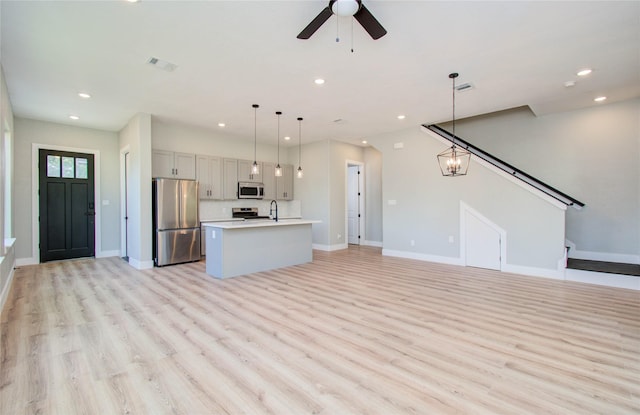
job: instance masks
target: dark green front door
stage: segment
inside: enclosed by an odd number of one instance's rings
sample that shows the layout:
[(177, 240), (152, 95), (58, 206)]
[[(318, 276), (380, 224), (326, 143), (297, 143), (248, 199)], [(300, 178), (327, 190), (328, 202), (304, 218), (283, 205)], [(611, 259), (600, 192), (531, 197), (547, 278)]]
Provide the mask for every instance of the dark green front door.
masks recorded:
[(91, 256), (95, 256), (95, 208), (94, 185), (94, 156), (90, 154), (41, 149), (39, 153), (39, 184), (40, 262)]

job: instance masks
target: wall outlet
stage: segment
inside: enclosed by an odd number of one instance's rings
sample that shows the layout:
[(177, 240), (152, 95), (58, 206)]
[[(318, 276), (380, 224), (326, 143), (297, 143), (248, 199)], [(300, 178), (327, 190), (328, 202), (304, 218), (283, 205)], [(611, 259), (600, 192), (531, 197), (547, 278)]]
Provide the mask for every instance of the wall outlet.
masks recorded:
[(451, 234), (448, 238), (448, 242), (450, 243), (454, 243), (454, 236), (452, 235)]
[(397, 201), (395, 200), (388, 200), (388, 205), (396, 205), (397, 203)]
[(105, 206), (109, 205), (110, 203), (110, 201), (108, 200), (102, 200), (102, 205)]
[(341, 234), (337, 234), (337, 239), (341, 239), (342, 237), (342, 235)]

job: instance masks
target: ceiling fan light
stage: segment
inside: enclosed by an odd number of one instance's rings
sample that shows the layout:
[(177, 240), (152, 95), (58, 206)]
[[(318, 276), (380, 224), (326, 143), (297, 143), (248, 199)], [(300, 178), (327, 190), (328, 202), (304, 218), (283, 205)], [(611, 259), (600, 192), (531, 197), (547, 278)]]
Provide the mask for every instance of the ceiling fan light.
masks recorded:
[(355, 0), (336, 0), (332, 5), (331, 9), (333, 13), (339, 16), (352, 16), (356, 14), (360, 7), (360, 3)]

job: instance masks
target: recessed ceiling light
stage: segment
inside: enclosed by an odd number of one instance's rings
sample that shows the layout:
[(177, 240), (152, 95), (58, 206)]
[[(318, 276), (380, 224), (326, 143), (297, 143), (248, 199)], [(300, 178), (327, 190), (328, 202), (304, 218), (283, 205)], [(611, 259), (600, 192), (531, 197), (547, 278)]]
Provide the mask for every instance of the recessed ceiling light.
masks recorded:
[(362, 140), (362, 144), (367, 144), (367, 140)]
[(399, 115), (398, 114), (397, 119), (402, 120), (406, 118), (405, 115)]
[(69, 115), (69, 118), (73, 120), (79, 120), (79, 116), (75, 115)]
[(324, 84), (325, 82), (325, 80), (320, 78), (318, 78), (314, 80), (315, 84), (320, 85)]
[(592, 69), (586, 68), (577, 72), (577, 75), (580, 76), (586, 76), (592, 73)]
[(572, 87), (576, 85), (576, 82), (572, 80), (564, 82), (564, 86), (567, 88), (568, 88)]
[(608, 98), (605, 96), (601, 96), (594, 98), (594, 101), (597, 102), (602, 102), (606, 100)]
[(218, 123), (218, 126), (221, 127), (221, 128), (226, 126), (226, 124), (222, 122)]
[(284, 139), (285, 140), (287, 141), (291, 139), (291, 137), (289, 136), (285, 136)]
[(92, 97), (91, 96), (89, 93), (84, 92), (80, 92), (79, 91), (78, 96), (84, 99), (88, 99)]

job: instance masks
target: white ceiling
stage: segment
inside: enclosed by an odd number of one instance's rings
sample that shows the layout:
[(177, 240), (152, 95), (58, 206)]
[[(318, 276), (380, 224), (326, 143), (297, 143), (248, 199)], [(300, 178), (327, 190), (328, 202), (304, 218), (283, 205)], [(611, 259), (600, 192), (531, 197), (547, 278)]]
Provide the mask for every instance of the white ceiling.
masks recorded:
[[(224, 134), (253, 141), (253, 103), (260, 104), (257, 119), (258, 141), (276, 142), (276, 110), (283, 111), (280, 135), (290, 135), (297, 145), (298, 131), (297, 116), (303, 116), (303, 142), (328, 138), (356, 143), (365, 137), (452, 118), (450, 72), (460, 72), (458, 83), (472, 82), (474, 89), (456, 95), (456, 118), (461, 118), (527, 105), (538, 115), (595, 105), (592, 98), (606, 94), (609, 103), (640, 96), (640, 1), (496, 2), (365, 0), (365, 4), (389, 33), (375, 42), (350, 18), (333, 16), (307, 41), (295, 37), (329, 2), (325, 1), (140, 1), (1, 1), (1, 58), (15, 115), (118, 132), (135, 113), (142, 112), (167, 120), (219, 131), (218, 122), (225, 122)], [(178, 65), (174, 72), (165, 72), (146, 63), (153, 56)], [(591, 75), (579, 80), (575, 72), (584, 67), (594, 68)], [(88, 91), (93, 97), (86, 101), (77, 96), (78, 91)], [(327, 80), (321, 87), (313, 83), (318, 76)], [(574, 87), (564, 87), (565, 81), (577, 81)], [(69, 120), (70, 113), (81, 117), (76, 121)], [(396, 118), (400, 113), (407, 116), (402, 122)], [(334, 40), (339, 29), (340, 43)]]

